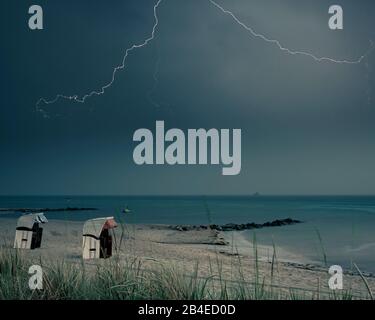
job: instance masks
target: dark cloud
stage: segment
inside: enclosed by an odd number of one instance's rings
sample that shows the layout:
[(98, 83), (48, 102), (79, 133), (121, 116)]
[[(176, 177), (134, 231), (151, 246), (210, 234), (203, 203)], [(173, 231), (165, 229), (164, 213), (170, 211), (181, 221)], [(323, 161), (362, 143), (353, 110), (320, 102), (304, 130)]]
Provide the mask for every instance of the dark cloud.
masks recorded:
[[(26, 26), (29, 1), (2, 1), (0, 5), (2, 17), (1, 103), (0, 116), (0, 194), (245, 194), (255, 192), (285, 194), (370, 194), (375, 190), (375, 140), (374, 53), (361, 65), (343, 65), (316, 62), (306, 57), (285, 54), (272, 45), (253, 37), (207, 1), (164, 0), (159, 10), (160, 24), (155, 40), (146, 47), (130, 53), (126, 70), (119, 73), (113, 86), (102, 96), (89, 99), (84, 105), (61, 101), (45, 109), (51, 118), (45, 119), (35, 111), (35, 102), (41, 97), (53, 98), (56, 93), (81, 94), (99, 88), (110, 80), (113, 67), (120, 63), (126, 48), (148, 36), (153, 24), (152, 7), (155, 1), (117, 1), (105, 2), (82, 0), (78, 1), (39, 1), (45, 12), (45, 30), (31, 32)], [(329, 1), (237, 1), (219, 1), (259, 32), (280, 40), (286, 47), (340, 59), (356, 59), (368, 49), (370, 39), (375, 40), (374, 1), (338, 1), (344, 6), (345, 30), (336, 32), (327, 29)], [(234, 177), (222, 177), (219, 167), (136, 167), (132, 160), (132, 135), (135, 129), (142, 127), (153, 128), (156, 120), (165, 120), (166, 127), (193, 128), (241, 128), (243, 132), (242, 175)], [(158, 84), (154, 85), (153, 74), (159, 60)], [(149, 102), (152, 88), (152, 97), (160, 107)]]

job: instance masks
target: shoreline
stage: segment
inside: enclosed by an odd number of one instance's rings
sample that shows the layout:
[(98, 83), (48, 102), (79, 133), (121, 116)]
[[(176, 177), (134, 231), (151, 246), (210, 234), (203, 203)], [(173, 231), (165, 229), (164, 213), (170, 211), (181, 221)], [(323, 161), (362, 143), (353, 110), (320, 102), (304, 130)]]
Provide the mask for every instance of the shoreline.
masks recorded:
[[(257, 244), (255, 253), (250, 241), (246, 240), (241, 231), (193, 230), (181, 232), (171, 229), (169, 225), (145, 224), (120, 224), (115, 230), (114, 245), (114, 255), (125, 262), (135, 260), (140, 261), (145, 269), (152, 270), (161, 266), (168, 266), (182, 270), (186, 274), (191, 274), (197, 265), (200, 277), (208, 277), (219, 270), (224, 278), (230, 280), (239, 275), (243, 276), (243, 281), (253, 281), (255, 275), (264, 281), (264, 285), (274, 285), (312, 291), (317, 289), (318, 284), (324, 290), (329, 291), (328, 284), (329, 275), (328, 269), (311, 263), (302, 257), (276, 245), (277, 259), (273, 260), (273, 247)], [(22, 254), (32, 259), (47, 261), (56, 261), (63, 260), (69, 263), (82, 263), (82, 233), (83, 223), (75, 221), (50, 220), (44, 227), (42, 247), (36, 250), (22, 250)], [(4, 241), (0, 247), (12, 247), (17, 219), (0, 219), (0, 233)], [(350, 274), (347, 269), (345, 275), (346, 281), (354, 292), (360, 292), (365, 294), (366, 290), (360, 275)], [(373, 274), (363, 273), (371, 288), (375, 291), (375, 278)], [(108, 263), (113, 259), (104, 260), (89, 260), (84, 263), (88, 265), (100, 265)]]

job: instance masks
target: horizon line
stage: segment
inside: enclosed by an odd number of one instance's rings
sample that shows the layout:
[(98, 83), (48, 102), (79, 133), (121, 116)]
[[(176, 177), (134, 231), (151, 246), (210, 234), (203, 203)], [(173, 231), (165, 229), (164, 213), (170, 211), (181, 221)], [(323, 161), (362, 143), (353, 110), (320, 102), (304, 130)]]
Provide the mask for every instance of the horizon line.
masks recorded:
[(269, 194), (254, 193), (250, 194), (0, 194), (0, 197), (67, 197), (65, 198), (74, 197), (250, 197), (254, 198), (261, 197), (375, 197), (375, 194)]

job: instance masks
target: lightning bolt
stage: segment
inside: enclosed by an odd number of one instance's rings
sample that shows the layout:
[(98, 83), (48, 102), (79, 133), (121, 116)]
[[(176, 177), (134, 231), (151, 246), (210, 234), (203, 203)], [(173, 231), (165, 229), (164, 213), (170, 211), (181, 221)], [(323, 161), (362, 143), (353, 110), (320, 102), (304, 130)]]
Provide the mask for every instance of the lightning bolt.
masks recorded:
[(218, 3), (213, 0), (209, 0), (211, 4), (212, 4), (225, 14), (230, 16), (233, 20), (243, 28), (248, 31), (251, 35), (264, 41), (271, 44), (275, 45), (278, 49), (291, 55), (299, 55), (308, 57), (312, 59), (317, 62), (329, 62), (339, 64), (350, 64), (348, 65), (360, 64), (369, 54), (373, 49), (373, 44), (370, 40), (370, 47), (367, 52), (356, 60), (338, 60), (328, 57), (318, 57), (312, 53), (301, 51), (297, 51), (289, 49), (285, 47), (277, 40), (269, 38), (262, 34), (258, 33), (252, 28), (248, 26), (237, 18), (235, 14), (219, 5)]
[(159, 19), (157, 13), (158, 8), (163, 0), (158, 0), (154, 7), (153, 6), (154, 24), (150, 36), (142, 42), (138, 44), (134, 44), (130, 47), (126, 49), (125, 53), (122, 60), (122, 63), (114, 68), (112, 74), (111, 80), (106, 84), (102, 86), (99, 90), (91, 92), (80, 97), (77, 95), (71, 95), (57, 94), (54, 99), (50, 100), (44, 99), (46, 98), (41, 98), (37, 101), (36, 106), (37, 111), (44, 113), (44, 110), (39, 107), (43, 103), (46, 105), (54, 104), (61, 99), (71, 100), (78, 103), (84, 103), (89, 98), (93, 96), (98, 96), (103, 95), (108, 88), (111, 87), (115, 80), (117, 72), (125, 68), (127, 59), (130, 53), (135, 50), (146, 46), (155, 38), (155, 34), (159, 23)]
[[(153, 8), (154, 24), (150, 36), (142, 42), (138, 44), (134, 44), (126, 50), (121, 63), (113, 69), (111, 80), (106, 84), (102, 86), (99, 90), (95, 90), (80, 97), (79, 95), (71, 95), (57, 94), (54, 99), (48, 100), (45, 98), (41, 98), (36, 102), (36, 111), (43, 113), (45, 117), (48, 117), (45, 112), (41, 107), (41, 104), (48, 105), (56, 103), (60, 99), (70, 100), (82, 104), (90, 97), (103, 95), (108, 88), (115, 82), (117, 72), (125, 69), (128, 56), (131, 52), (146, 46), (155, 38), (155, 34), (159, 23), (159, 19), (157, 13), (159, 7), (163, 0), (158, 0)], [(291, 50), (285, 47), (277, 40), (269, 38), (262, 34), (258, 33), (252, 28), (248, 26), (237, 18), (235, 14), (219, 5), (218, 3), (213, 0), (207, 0), (223, 13), (230, 16), (235, 22), (247, 31), (254, 37), (258, 38), (268, 43), (275, 45), (278, 49), (291, 55), (299, 55), (308, 57), (317, 62), (327, 62), (339, 64), (346, 64), (351, 65), (360, 64), (369, 54), (373, 50), (374, 46), (372, 42), (367, 52), (356, 60), (338, 60), (328, 57), (320, 57), (308, 52)], [(157, 66), (154, 75), (154, 80), (157, 84)]]
[(153, 85), (149, 91), (148, 90), (147, 96), (150, 103), (157, 109), (161, 109), (163, 108), (165, 110), (172, 111), (171, 105), (165, 101), (160, 101), (160, 98), (155, 96), (156, 92), (158, 88), (159, 80), (159, 75), (161, 59), (160, 52), (160, 48), (158, 44), (156, 44), (156, 60), (152, 77), (153, 79)]
[(161, 107), (160, 103), (155, 100), (153, 96), (157, 88), (159, 79), (158, 80), (158, 76), (160, 65), (160, 50), (158, 45), (156, 49), (157, 51), (157, 58), (154, 69), (153, 76), (154, 83), (151, 89), (148, 93), (148, 97), (150, 102), (154, 107), (159, 108)]

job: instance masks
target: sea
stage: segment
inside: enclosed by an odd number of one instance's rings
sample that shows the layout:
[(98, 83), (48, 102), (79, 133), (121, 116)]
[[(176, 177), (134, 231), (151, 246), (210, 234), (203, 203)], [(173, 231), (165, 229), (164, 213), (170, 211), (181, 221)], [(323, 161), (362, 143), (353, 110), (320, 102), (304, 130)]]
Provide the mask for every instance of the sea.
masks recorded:
[[(192, 224), (196, 225), (209, 224), (244, 223), (252, 222), (261, 223), (278, 219), (290, 218), (300, 220), (304, 223), (287, 226), (266, 228), (241, 232), (243, 236), (251, 242), (256, 241), (259, 245), (274, 246), (304, 257), (308, 261), (323, 265), (339, 265), (345, 268), (353, 268), (354, 263), (363, 271), (375, 273), (375, 196), (1, 196), (0, 201), (0, 208), (58, 208), (75, 207), (98, 208), (93, 211), (79, 211), (45, 212), (46, 217), (51, 220), (84, 221), (91, 218), (113, 216), (122, 223), (137, 224)], [(0, 223), (6, 219), (17, 219), (23, 213), (0, 212)], [(123, 208), (128, 208), (130, 212), (124, 213)]]

